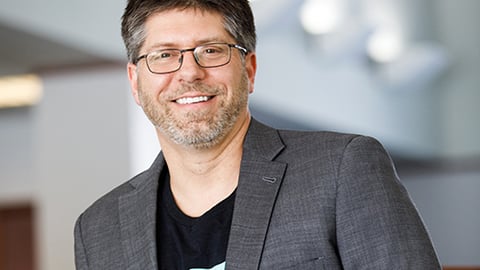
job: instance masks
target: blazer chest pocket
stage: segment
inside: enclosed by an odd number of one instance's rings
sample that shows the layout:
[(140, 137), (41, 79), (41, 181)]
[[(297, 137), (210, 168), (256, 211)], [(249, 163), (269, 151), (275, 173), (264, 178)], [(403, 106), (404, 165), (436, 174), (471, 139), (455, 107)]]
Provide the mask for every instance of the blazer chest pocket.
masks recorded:
[(275, 267), (275, 269), (290, 270), (324, 270), (341, 270), (342, 268), (338, 261), (334, 258), (330, 258), (318, 257), (319, 258), (315, 258), (302, 262), (287, 266)]
[(293, 265), (280, 267), (280, 269), (287, 270), (294, 270), (298, 269), (305, 270), (319, 270), (328, 269), (324, 267), (324, 261), (322, 257), (318, 258), (310, 259), (310, 260), (299, 263)]

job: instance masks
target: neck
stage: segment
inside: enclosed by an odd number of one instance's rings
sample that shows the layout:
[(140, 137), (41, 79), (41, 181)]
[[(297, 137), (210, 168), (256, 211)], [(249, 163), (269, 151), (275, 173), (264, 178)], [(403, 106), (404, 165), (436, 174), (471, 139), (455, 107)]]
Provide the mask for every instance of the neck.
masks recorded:
[(200, 216), (212, 207), (227, 197), (234, 191), (237, 186), (243, 149), (243, 143), (250, 121), (250, 116), (249, 115), (236, 123), (229, 134), (218, 144), (208, 149), (197, 149), (193, 147), (187, 147), (178, 145), (166, 140), (159, 133), (159, 138), (166, 161), (168, 165), (170, 175), (172, 192), (179, 208), (186, 214), (192, 216)]

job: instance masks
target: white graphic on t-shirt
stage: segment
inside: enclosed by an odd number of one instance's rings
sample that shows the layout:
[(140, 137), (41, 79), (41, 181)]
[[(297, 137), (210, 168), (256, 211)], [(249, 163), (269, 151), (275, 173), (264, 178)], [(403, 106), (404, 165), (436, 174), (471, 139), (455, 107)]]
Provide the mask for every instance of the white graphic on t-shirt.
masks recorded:
[(220, 264), (216, 266), (213, 266), (215, 267), (209, 269), (203, 268), (192, 268), (189, 270), (225, 270), (225, 262)]

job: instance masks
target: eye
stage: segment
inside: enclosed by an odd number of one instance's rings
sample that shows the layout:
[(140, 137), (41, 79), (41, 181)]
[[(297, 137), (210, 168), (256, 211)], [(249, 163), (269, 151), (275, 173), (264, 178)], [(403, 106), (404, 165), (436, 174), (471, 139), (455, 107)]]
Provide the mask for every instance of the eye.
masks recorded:
[(228, 51), (228, 46), (226, 46), (223, 44), (211, 44), (213, 45), (208, 45), (201, 47), (201, 49), (199, 51), (200, 56), (203, 57), (211, 59), (212, 58), (222, 57), (227, 54), (228, 54), (227, 49)]
[(178, 51), (174, 50), (163, 50), (152, 53), (151, 53), (149, 61), (159, 61), (163, 62), (178, 58), (178, 57), (180, 54)]
[(221, 49), (220, 49), (216, 47), (209, 47), (205, 49), (204, 52), (206, 54), (214, 54), (221, 53)]
[(158, 58), (163, 58), (161, 59), (165, 58), (168, 58), (172, 56), (172, 54), (168, 52), (161, 52), (163, 53), (159, 54)]

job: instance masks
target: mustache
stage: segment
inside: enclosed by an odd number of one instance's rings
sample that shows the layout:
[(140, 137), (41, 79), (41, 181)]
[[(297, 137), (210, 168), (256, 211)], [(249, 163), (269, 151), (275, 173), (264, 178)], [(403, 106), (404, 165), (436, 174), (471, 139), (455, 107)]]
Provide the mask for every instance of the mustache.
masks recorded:
[(172, 99), (178, 97), (187, 93), (195, 92), (213, 96), (218, 95), (224, 91), (221, 87), (208, 85), (200, 82), (195, 83), (185, 84), (184, 84), (179, 87), (168, 96)]

